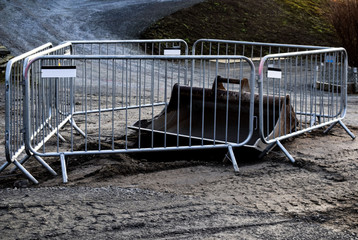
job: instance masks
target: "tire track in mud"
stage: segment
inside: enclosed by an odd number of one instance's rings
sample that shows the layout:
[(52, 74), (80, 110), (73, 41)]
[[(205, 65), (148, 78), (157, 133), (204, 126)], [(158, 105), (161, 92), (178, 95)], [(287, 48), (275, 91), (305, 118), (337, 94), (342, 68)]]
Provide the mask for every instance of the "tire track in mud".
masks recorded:
[[(297, 218), (289, 218), (265, 212), (248, 210), (239, 206), (190, 197), (179, 196), (174, 194), (149, 191), (137, 189), (125, 189), (117, 187), (87, 188), (80, 187), (70, 188), (52, 187), (54, 188), (24, 189), (19, 190), (9, 189), (0, 190), (1, 197), (0, 210), (0, 230), (4, 238), (9, 239), (18, 238), (23, 239), (60, 238), (93, 239), (97, 238), (134, 239), (205, 239), (209, 238), (226, 239), (248, 238), (253, 239), (287, 239), (291, 238), (306, 239), (313, 236), (318, 236), (314, 239), (350, 239), (355, 236), (349, 233), (333, 231)], [(45, 197), (52, 195), (51, 199)], [(26, 201), (28, 198), (31, 202)]]
[[(331, 227), (337, 227), (358, 232), (357, 228), (358, 224), (358, 194), (356, 190), (358, 187), (357, 181), (358, 161), (358, 142), (352, 140), (348, 134), (341, 127), (335, 127), (329, 134), (323, 134), (318, 131), (313, 132), (301, 137), (288, 144), (287, 148), (299, 146), (299, 151), (292, 151), (291, 153), (298, 156), (294, 165), (300, 168), (303, 172), (308, 171), (307, 175), (301, 184), (297, 184), (297, 192), (301, 194), (304, 198), (300, 197), (303, 208), (303, 212), (286, 211), (293, 216), (300, 216), (313, 221), (318, 222)], [(358, 128), (353, 126), (347, 126), (356, 134)], [(305, 201), (310, 201), (305, 206)]]
[(316, 131), (285, 142), (285, 146), (296, 159), (296, 164), (291, 164), (277, 148), (262, 161), (251, 163), (247, 162), (243, 164), (237, 159), (240, 166), (240, 174), (234, 175), (230, 170), (230, 166), (200, 166), (184, 169), (168, 170), (164, 172), (152, 173), (130, 177), (118, 182), (138, 182), (138, 187), (189, 195), (220, 202), (224, 204), (233, 204), (254, 211), (261, 211), (280, 214), (313, 222), (337, 229), (346, 230), (358, 233), (358, 192), (358, 179), (357, 142), (350, 139), (343, 129), (335, 128), (328, 136)]
[[(211, 237), (226, 239), (241, 236), (270, 239), (282, 238), (288, 234), (280, 232), (277, 236), (271, 234), (279, 229), (286, 229), (282, 232), (297, 233), (292, 228), (297, 223), (315, 223), (336, 229), (347, 230), (357, 233), (358, 215), (357, 177), (356, 176), (357, 162), (353, 159), (357, 151), (353, 142), (349, 142), (343, 130), (337, 130), (335, 138), (321, 143), (330, 144), (338, 139), (351, 143), (343, 146), (338, 151), (329, 152), (330, 158), (325, 157), (324, 148), (313, 146), (312, 141), (322, 138), (318, 133), (289, 142), (285, 145), (296, 158), (296, 164), (292, 164), (276, 150), (262, 161), (240, 165), (240, 174), (234, 175), (229, 165), (214, 164), (203, 166), (194, 166), (157, 172), (141, 174), (126, 177), (113, 175), (105, 179), (100, 171), (87, 178), (86, 185), (92, 185), (91, 181), (106, 181), (119, 186), (130, 183), (142, 188), (162, 192), (174, 192), (164, 194), (137, 190), (114, 188), (110, 190), (99, 188), (79, 188), (75, 187), (28, 189), (17, 190), (5, 189), (0, 194), (0, 225), (6, 227), (0, 230), (9, 236), (23, 226), (33, 230), (23, 237), (40, 238), (44, 237), (63, 238), (68, 235), (78, 238), (90, 238), (92, 233), (97, 232), (104, 238), (110, 237), (127, 239), (148, 238), (182, 238), (199, 239)], [(303, 232), (313, 234), (306, 225)], [(267, 219), (277, 219), (272, 223), (266, 223)], [(192, 197), (181, 197), (176, 194), (194, 196)], [(348, 165), (352, 170), (349, 174), (346, 170)], [(11, 195), (1, 194), (8, 190)], [(28, 205), (26, 199), (34, 203)], [(320, 229), (318, 233), (325, 235), (330, 233), (322, 233)], [(107, 162), (111, 158), (100, 160)], [(86, 164), (93, 164), (94, 159)], [(43, 184), (51, 183), (51, 179)], [(253, 222), (247, 222), (249, 217)], [(301, 146), (296, 150), (295, 145)], [(75, 188), (78, 194), (74, 195)], [(95, 186), (101, 186), (100, 182)]]
[[(168, 163), (159, 171), (136, 173), (130, 176), (117, 173), (104, 177), (102, 171), (94, 171), (110, 164), (110, 171), (120, 161), (112, 157), (94, 158), (74, 166), (69, 175), (74, 176), (76, 172), (83, 172), (83, 167), (89, 167), (93, 174), (69, 184), (84, 184), (91, 187), (65, 187), (17, 189), (0, 189), (0, 231), (3, 237), (11, 239), (18, 238), (65, 238), (92, 239), (95, 233), (97, 238), (134, 239), (142, 238), (171, 239), (201, 239), (205, 238), (226, 239), (250, 238), (255, 239), (286, 239), (290, 238), (313, 239), (358, 239), (358, 193), (358, 181), (357, 142), (351, 140), (341, 128), (335, 127), (327, 136), (315, 131), (284, 142), (285, 147), (296, 158), (296, 164), (291, 164), (277, 149), (262, 161), (241, 163), (239, 157), (240, 173), (234, 176), (230, 166), (216, 163), (185, 167), (185, 161), (176, 170)], [(41, 187), (61, 184), (61, 177), (45, 176), (41, 180)], [(108, 184), (120, 186), (133, 185), (142, 189), (152, 189), (153, 191), (119, 187), (97, 188), (92, 186), (104, 186)], [(140, 162), (135, 164), (128, 158), (129, 166), (139, 169)], [(49, 164), (59, 164), (57, 158)], [(350, 128), (356, 133), (358, 128)], [(351, 233), (341, 232), (345, 229)]]

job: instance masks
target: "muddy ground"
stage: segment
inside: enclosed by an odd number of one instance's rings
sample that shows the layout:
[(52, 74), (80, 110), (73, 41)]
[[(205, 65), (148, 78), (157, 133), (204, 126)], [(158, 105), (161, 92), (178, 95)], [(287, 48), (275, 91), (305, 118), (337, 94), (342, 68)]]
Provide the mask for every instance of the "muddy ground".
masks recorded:
[[(254, 155), (241, 153), (237, 154), (240, 172), (235, 174), (229, 162), (223, 160), (223, 152), (200, 152), (181, 154), (174, 153), (143, 155), (123, 155), (72, 157), (68, 159), (68, 171), (69, 183), (62, 184), (60, 161), (57, 157), (45, 159), (60, 175), (54, 177), (32, 159), (25, 166), (39, 181), (38, 186), (28, 182), (24, 176), (17, 172), (10, 174), (7, 170), (0, 174), (0, 227), (1, 239), (67, 239), (71, 238), (84, 239), (266, 239), (358, 239), (358, 142), (352, 140), (340, 126), (336, 126), (328, 135), (319, 130), (284, 141), (284, 145), (296, 160), (295, 164), (290, 163), (279, 149), (275, 149), (262, 160), (257, 160)], [(349, 110), (345, 122), (354, 133), (358, 135), (358, 96), (352, 94), (348, 100)], [(0, 101), (0, 114), (4, 117), (4, 84), (1, 82)], [(4, 152), (4, 132), (0, 132), (1, 151)], [(0, 162), (5, 162), (3, 153)], [(1, 119), (1, 130), (5, 122)]]

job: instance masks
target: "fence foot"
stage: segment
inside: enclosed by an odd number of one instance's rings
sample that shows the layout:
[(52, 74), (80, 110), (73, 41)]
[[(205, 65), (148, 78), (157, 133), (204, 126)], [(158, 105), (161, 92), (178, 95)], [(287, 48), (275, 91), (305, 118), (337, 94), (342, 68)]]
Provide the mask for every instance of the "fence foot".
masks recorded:
[(339, 122), (335, 122), (331, 124), (323, 133), (326, 134)]
[(63, 153), (60, 155), (61, 165), (62, 171), (63, 183), (67, 183), (68, 181), (67, 175), (66, 162), (65, 155)]
[[(27, 155), (22, 159), (18, 162), (18, 163), (22, 165), (28, 161), (31, 156), (32, 155)], [(10, 170), (10, 172), (11, 174), (15, 172), (18, 168), (16, 164), (15, 167)]]
[(340, 120), (338, 120), (338, 121), (331, 124), (324, 132), (325, 134), (329, 132), (338, 122), (342, 127), (353, 140), (357, 137), (348, 129), (348, 127)]
[(281, 141), (276, 141), (277, 146), (281, 149), (288, 159), (293, 163), (295, 162), (294, 158), (292, 156), (284, 147), (280, 142)]
[(339, 119), (339, 123), (348, 134), (349, 135), (350, 135), (353, 140), (357, 137), (348, 129), (348, 127), (340, 120)]
[(275, 147), (276, 143), (277, 142), (275, 142), (270, 144), (259, 154), (258, 158), (261, 159), (269, 152)]
[(43, 166), (49, 171), (52, 175), (57, 176), (57, 174), (44, 160), (38, 156), (34, 155), (34, 158)]
[(10, 165), (10, 164), (7, 160), (0, 168), (0, 173)]
[(310, 126), (310, 127), (314, 127), (312, 126), (315, 124), (316, 120), (316, 116), (314, 113), (312, 117), (311, 115)]
[(348, 129), (348, 127), (340, 120), (339, 119), (339, 123), (347, 133), (349, 135), (350, 135), (353, 140), (357, 137)]
[[(66, 141), (63, 137), (58, 131), (56, 134), (58, 137), (62, 142), (66, 142)], [(51, 124), (47, 123), (47, 126), (51, 129), (49, 130), (54, 130), (54, 129)]]
[(14, 162), (13, 160), (13, 162), (18, 169), (23, 173), (25, 174), (27, 178), (33, 182), (34, 184), (38, 184), (38, 181), (23, 167), (19, 162), (15, 160)]
[(233, 166), (235, 172), (239, 172), (239, 170), (235, 156), (233, 152), (232, 146), (230, 145), (228, 145), (228, 154), (226, 154), (225, 159), (227, 159), (232, 162)]
[(70, 120), (69, 121), (72, 126), (78, 133), (84, 137), (86, 137), (86, 134), (79, 128), (74, 119)]

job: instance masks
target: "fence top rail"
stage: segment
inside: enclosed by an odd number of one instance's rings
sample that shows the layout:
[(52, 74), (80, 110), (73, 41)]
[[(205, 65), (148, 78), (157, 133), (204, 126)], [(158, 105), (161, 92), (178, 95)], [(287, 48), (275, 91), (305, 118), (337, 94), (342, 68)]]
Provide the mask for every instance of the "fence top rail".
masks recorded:
[(13, 62), (23, 59), (40, 51), (46, 48), (52, 47), (53, 46), (52, 43), (48, 42), (48, 43), (42, 45), (32, 50), (15, 57), (10, 60), (9, 62)]
[[(181, 47), (180, 43), (185, 49), (185, 55), (189, 55), (189, 50), (188, 45), (186, 41), (182, 39), (129, 39), (127, 40), (80, 40), (66, 41), (63, 43), (70, 43), (75, 46), (75, 45), (79, 45), (84, 44), (84, 45), (89, 44), (99, 44), (97, 45), (106, 44), (113, 44), (111, 45), (120, 44), (149, 44), (147, 45), (154, 44), (166, 44), (170, 43), (174, 45), (172, 47), (168, 46), (168, 48), (179, 48)], [(175, 47), (174, 44), (179, 44)]]
[(180, 42), (186, 45), (187, 45), (186, 41), (182, 39), (145, 39), (141, 40), (82, 40), (66, 41), (63, 43), (71, 42), (69, 43), (76, 44), (107, 44), (126, 43), (156, 43), (175, 42)]
[[(229, 61), (228, 64), (232, 63), (228, 60), (239, 59), (245, 60), (249, 64), (252, 69), (254, 69), (254, 64), (251, 59), (245, 56), (239, 55), (196, 55), (198, 56), (190, 55), (183, 55), (179, 56), (173, 55), (48, 55), (38, 54), (26, 59), (24, 67), (24, 75), (26, 80), (28, 70), (32, 63), (42, 59), (70, 59), (79, 60), (83, 59), (96, 60), (106, 60), (110, 59), (111, 60), (115, 59), (120, 60), (130, 60), (128, 59), (135, 60), (214, 60), (225, 59)], [(218, 61), (218, 63), (222, 63), (222, 61)]]
[(13, 58), (7, 63), (5, 77), (6, 81), (8, 81), (10, 77), (11, 73), (11, 69), (13, 64), (18, 61), (23, 60), (28, 57), (41, 51), (47, 48), (52, 48), (53, 44), (49, 42), (36, 48), (28, 52), (22, 54)]
[(196, 45), (202, 42), (220, 43), (231, 44), (251, 45), (261, 46), (276, 47), (282, 47), (295, 48), (314, 49), (329, 49), (330, 47), (323, 46), (303, 45), (288, 44), (274, 43), (255, 42), (243, 41), (232, 40), (212, 39), (198, 39), (193, 45), (193, 54), (195, 54), (195, 51)]
[[(62, 44), (61, 44), (57, 46), (53, 47), (49, 49), (27, 57), (24, 62), (23, 74), (25, 77), (25, 72), (27, 68), (27, 66), (25, 70), (25, 66), (26, 66), (30, 65), (28, 64), (34, 61), (33, 60), (38, 58), (42, 56), (46, 56), (46, 54), (48, 54), (64, 48), (66, 47), (70, 47), (73, 45), (69, 42), (67, 42)], [(63, 56), (65, 55), (60, 55)]]
[[(260, 62), (259, 67), (259, 71), (258, 69), (259, 76), (262, 76), (263, 72), (264, 65), (267, 60), (267, 59), (274, 58), (278, 59), (279, 58), (283, 58), (299, 56), (306, 55), (312, 55), (329, 53), (338, 52), (343, 52), (344, 55), (347, 56), (347, 53), (345, 49), (341, 47), (337, 47), (339, 48), (331, 48), (314, 50), (302, 51), (298, 52), (280, 53), (274, 54), (270, 54), (263, 56)], [(344, 61), (347, 61), (347, 57), (346, 60)]]
[(105, 59), (131, 59), (156, 60), (154, 59), (163, 60), (187, 60), (191, 59), (196, 60), (207, 59), (205, 60), (227, 59), (227, 60), (234, 59), (242, 59), (247, 61), (251, 63), (251, 59), (245, 56), (239, 55), (195, 55), (197, 56), (189, 55), (179, 55), (181, 56), (173, 55), (40, 55), (31, 57), (29, 63), (41, 59)]
[(71, 43), (70, 42), (66, 42), (64, 43), (59, 45), (51, 48), (51, 49), (46, 50), (30, 56), (25, 60), (27, 61), (31, 61), (33, 59), (39, 57), (37, 56), (42, 56), (56, 51), (62, 49), (66, 47), (71, 47)]

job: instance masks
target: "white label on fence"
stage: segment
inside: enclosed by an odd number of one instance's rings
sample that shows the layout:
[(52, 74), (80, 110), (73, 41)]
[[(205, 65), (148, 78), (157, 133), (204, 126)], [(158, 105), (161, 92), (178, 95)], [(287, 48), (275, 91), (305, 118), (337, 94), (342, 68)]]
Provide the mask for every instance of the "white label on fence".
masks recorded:
[(164, 55), (181, 55), (181, 50), (179, 49), (164, 49)]
[(282, 77), (282, 70), (277, 68), (268, 68), (267, 77), (270, 78), (276, 78), (281, 79)]
[(72, 77), (76, 77), (76, 67), (74, 66), (42, 66), (41, 69), (41, 77), (44, 78), (59, 78)]

